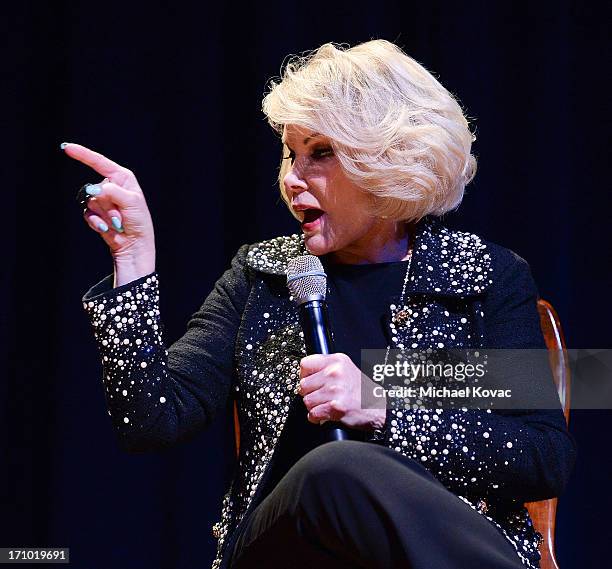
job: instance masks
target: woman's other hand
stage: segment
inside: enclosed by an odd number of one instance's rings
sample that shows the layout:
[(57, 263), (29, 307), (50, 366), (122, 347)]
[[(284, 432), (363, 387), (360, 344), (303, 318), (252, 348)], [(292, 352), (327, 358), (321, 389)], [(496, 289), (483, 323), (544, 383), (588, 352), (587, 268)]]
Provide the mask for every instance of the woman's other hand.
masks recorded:
[(326, 355), (316, 354), (307, 356), (300, 361), (300, 387), (299, 392), (308, 411), (308, 421), (317, 424), (327, 421), (339, 422), (350, 428), (365, 430), (371, 430), (383, 427), (385, 420), (385, 409), (363, 409), (361, 405), (361, 392), (364, 382), (368, 382), (373, 388), (376, 384), (361, 372), (347, 355), (342, 353)]
[(115, 287), (126, 283), (155, 271), (155, 247), (153, 223), (144, 195), (135, 176), (131, 171), (89, 148), (73, 143), (63, 143), (62, 148), (68, 156), (85, 164), (105, 178), (100, 182), (88, 187), (88, 192), (92, 197), (88, 199), (84, 217), (89, 226), (95, 231), (100, 234), (109, 247), (115, 266)]

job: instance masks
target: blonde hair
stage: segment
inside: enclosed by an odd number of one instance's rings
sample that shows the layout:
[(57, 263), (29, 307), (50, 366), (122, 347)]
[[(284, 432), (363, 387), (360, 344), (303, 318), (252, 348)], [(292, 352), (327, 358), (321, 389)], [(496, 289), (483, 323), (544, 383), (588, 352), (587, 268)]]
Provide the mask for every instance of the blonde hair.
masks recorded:
[[(330, 138), (333, 149), (347, 177), (372, 196), (372, 215), (397, 220), (416, 221), (426, 215), (441, 215), (455, 208), (461, 203), (466, 185), (475, 175), (476, 161), (470, 152), (474, 138), (459, 103), (426, 69), (395, 45), (385, 40), (372, 40), (348, 49), (328, 43), (305, 56), (291, 56), (279, 80), (272, 80), (262, 105), (264, 113), (272, 127), (281, 134), (285, 125), (292, 124), (310, 129)], [(281, 160), (279, 179), (282, 198), (288, 203), (282, 180), (290, 165)]]

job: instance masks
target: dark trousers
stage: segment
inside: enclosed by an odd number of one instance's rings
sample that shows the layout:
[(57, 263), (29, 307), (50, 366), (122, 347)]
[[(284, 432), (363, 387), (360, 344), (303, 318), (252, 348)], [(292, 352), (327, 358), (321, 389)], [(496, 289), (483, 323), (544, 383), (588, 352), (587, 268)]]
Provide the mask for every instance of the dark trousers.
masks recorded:
[(440, 569), (519, 569), (523, 566), (514, 548), (492, 524), (447, 489), (421, 465), (393, 450), (374, 444), (355, 441), (339, 441), (324, 444), (301, 458), (280, 481), (271, 493), (254, 509), (237, 540), (230, 566), (234, 569), (256, 568), (277, 569), (295, 568)]

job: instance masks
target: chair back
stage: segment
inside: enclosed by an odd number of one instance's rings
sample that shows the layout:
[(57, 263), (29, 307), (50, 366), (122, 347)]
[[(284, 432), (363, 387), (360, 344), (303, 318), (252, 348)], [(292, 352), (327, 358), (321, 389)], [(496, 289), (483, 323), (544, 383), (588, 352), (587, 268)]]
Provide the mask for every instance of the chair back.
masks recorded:
[[(569, 422), (570, 395), (570, 377), (569, 362), (564, 338), (558, 316), (551, 304), (539, 298), (537, 305), (540, 317), (542, 330), (546, 345), (549, 351), (549, 358), (553, 377), (563, 409), (566, 421)], [(541, 562), (541, 569), (559, 569), (554, 550), (555, 521), (557, 504), (557, 498), (547, 500), (525, 503), (535, 527), (543, 535), (543, 541), (540, 546)]]

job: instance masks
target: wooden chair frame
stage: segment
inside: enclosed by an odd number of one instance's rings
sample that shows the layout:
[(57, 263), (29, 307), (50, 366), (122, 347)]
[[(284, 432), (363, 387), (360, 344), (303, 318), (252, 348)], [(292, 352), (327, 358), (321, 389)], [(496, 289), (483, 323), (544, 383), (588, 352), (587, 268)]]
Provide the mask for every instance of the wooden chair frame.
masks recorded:
[[(544, 337), (549, 353), (549, 358), (554, 380), (563, 409), (566, 421), (569, 425), (570, 395), (571, 381), (569, 363), (565, 341), (558, 316), (551, 304), (539, 298), (537, 305)], [(540, 546), (541, 562), (541, 569), (559, 569), (554, 550), (554, 539), (557, 498), (547, 500), (525, 503), (536, 529), (541, 533), (544, 539)]]

